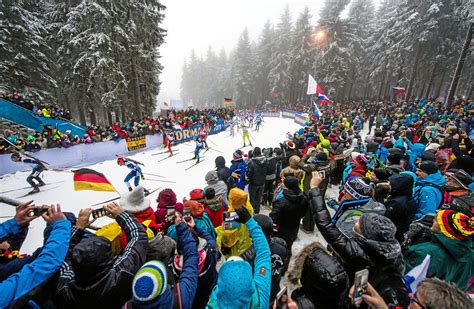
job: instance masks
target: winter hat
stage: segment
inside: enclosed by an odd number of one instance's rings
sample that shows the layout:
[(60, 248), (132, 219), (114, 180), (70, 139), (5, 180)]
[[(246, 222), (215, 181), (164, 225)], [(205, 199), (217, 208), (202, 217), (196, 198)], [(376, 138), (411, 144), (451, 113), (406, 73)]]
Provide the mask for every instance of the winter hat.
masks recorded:
[(216, 184), (219, 180), (217, 172), (214, 170), (212, 170), (207, 173), (205, 177), (205, 180), (208, 185), (212, 185)]
[(446, 172), (446, 175), (454, 180), (463, 188), (467, 190), (470, 190), (470, 186), (472, 182), (472, 180), (471, 176), (461, 169), (451, 169)]
[(360, 154), (355, 157), (355, 162), (361, 165), (366, 165), (369, 161), (367, 156), (363, 154)]
[(371, 142), (369, 143), (368, 143), (366, 147), (366, 151), (369, 153), (374, 153), (378, 150), (379, 144), (375, 142)]
[(430, 161), (435, 162), (436, 158), (434, 153), (428, 152), (424, 152), (423, 156), (422, 157), (422, 161)]
[(319, 161), (327, 161), (328, 159), (328, 155), (323, 151), (319, 152), (316, 156), (316, 159)]
[(433, 162), (431, 161), (423, 161), (418, 165), (418, 169), (430, 175), (430, 174), (434, 174), (438, 172), (439, 170), (438, 166)]
[[(244, 261), (241, 259), (230, 259), (224, 263), (220, 269), (215, 294), (220, 308), (247, 308), (252, 301), (252, 297), (255, 291), (255, 284), (253, 278), (252, 268), (249, 263)], [(263, 267), (260, 271), (266, 271)], [(238, 288), (235, 287), (237, 283)]]
[(388, 218), (382, 215), (373, 212), (369, 212), (362, 215), (359, 220), (362, 235), (368, 239), (378, 241), (387, 241), (395, 239), (396, 228), (392, 221)]
[(360, 177), (355, 176), (357, 177), (352, 177), (347, 180), (344, 186), (344, 190), (356, 199), (364, 199), (368, 198), (372, 196), (373, 188), (371, 184), (366, 182)]
[(146, 259), (147, 261), (156, 260), (162, 261), (166, 263), (173, 255), (175, 251), (176, 247), (176, 242), (172, 238), (158, 234), (157, 236), (149, 240), (148, 245)]
[(451, 209), (443, 209), (438, 211), (436, 219), (440, 228), (442, 234), (449, 238), (457, 240), (464, 240), (474, 234), (474, 217), (471, 217), (461, 212)]
[(261, 148), (259, 147), (255, 147), (253, 151), (253, 155), (254, 157), (262, 155), (261, 154)]
[(176, 195), (172, 189), (167, 188), (167, 189), (162, 190), (159, 194), (158, 199), (158, 206), (159, 208), (163, 208), (169, 206), (173, 206), (177, 203), (177, 199)]
[(296, 146), (295, 145), (292, 141), (287, 141), (285, 142), (289, 149), (295, 149)]
[(224, 157), (222, 156), (218, 156), (217, 158), (216, 156), (215, 163), (216, 167), (225, 167), (226, 162)]
[(299, 183), (297, 178), (293, 176), (288, 176), (290, 177), (285, 177), (283, 181), (284, 184), (287, 189), (293, 191), (297, 191), (299, 187)]
[(189, 208), (193, 217), (201, 218), (202, 217), (204, 212), (204, 205), (194, 200), (184, 201), (184, 208)]
[(436, 151), (440, 148), (440, 144), (436, 143), (431, 143), (426, 146), (425, 151)]
[(273, 233), (273, 221), (269, 216), (261, 214), (255, 214), (253, 218), (255, 218), (254, 219), (262, 229), (263, 232), (268, 240), (270, 239)]
[(139, 270), (135, 276), (132, 284), (133, 296), (134, 300), (140, 302), (147, 303), (152, 301), (156, 299), (166, 291), (168, 287), (168, 280), (167, 269), (166, 265), (162, 262), (158, 261), (151, 261), (144, 264)]
[(403, 154), (399, 152), (391, 152), (393, 153), (389, 153), (388, 157), (387, 155), (387, 160), (392, 164), (400, 164), (402, 157), (403, 159)]
[(151, 203), (149, 199), (145, 197), (145, 192), (143, 186), (138, 186), (130, 192), (121, 197), (119, 201), (120, 206), (126, 211), (132, 213), (140, 212), (150, 207)]
[(112, 261), (112, 257), (111, 242), (103, 237), (99, 237), (95, 235), (91, 235), (90, 237), (83, 239), (72, 249), (71, 264), (75, 273), (75, 277), (78, 282), (85, 283), (95, 279), (99, 273), (100, 273), (110, 265)]
[(233, 158), (234, 160), (238, 160), (242, 159), (243, 152), (239, 149), (237, 150), (233, 153)]
[[(190, 199), (201, 203), (204, 198), (203, 194), (203, 190), (201, 189), (195, 189), (190, 192)], [(207, 175), (206, 176), (207, 178)]]

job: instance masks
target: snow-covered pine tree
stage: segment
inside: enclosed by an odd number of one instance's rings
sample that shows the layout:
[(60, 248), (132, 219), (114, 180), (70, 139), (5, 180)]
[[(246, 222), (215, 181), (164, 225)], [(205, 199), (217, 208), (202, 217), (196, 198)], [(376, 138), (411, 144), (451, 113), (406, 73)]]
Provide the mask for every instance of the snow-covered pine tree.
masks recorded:
[(251, 83), (252, 73), (252, 57), (251, 44), (250, 42), (247, 28), (245, 28), (240, 37), (235, 50), (233, 57), (234, 61), (232, 69), (232, 75), (233, 87), (235, 94), (235, 99), (236, 103), (240, 106), (244, 106), (249, 107), (252, 102), (250, 102), (251, 91), (252, 87)]
[(303, 11), (299, 16), (296, 22), (292, 35), (290, 66), (289, 70), (291, 75), (290, 100), (291, 102), (295, 102), (298, 100), (304, 100), (306, 97), (306, 85), (308, 78), (308, 74), (312, 73), (312, 65), (313, 51), (312, 36), (313, 28), (310, 22), (311, 15), (308, 7), (305, 7)]
[(256, 76), (256, 85), (258, 96), (258, 101), (263, 102), (270, 99), (270, 92), (269, 75), (271, 68), (271, 64), (273, 49), (275, 38), (275, 31), (271, 23), (267, 20), (262, 31), (257, 45), (257, 49), (255, 55), (258, 72)]
[(291, 43), (292, 24), (290, 11), (288, 5), (287, 5), (280, 19), (275, 32), (275, 41), (273, 49), (270, 72), (268, 76), (272, 93), (280, 100), (289, 100), (289, 92), (291, 81), (291, 76), (289, 71), (291, 58)]

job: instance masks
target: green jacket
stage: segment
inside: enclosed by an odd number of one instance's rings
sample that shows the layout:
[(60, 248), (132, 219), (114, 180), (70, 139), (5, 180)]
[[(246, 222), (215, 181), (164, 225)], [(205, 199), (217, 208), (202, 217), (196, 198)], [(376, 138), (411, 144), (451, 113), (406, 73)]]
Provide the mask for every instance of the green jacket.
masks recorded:
[(417, 265), (421, 264), (427, 254), (431, 254), (431, 260), (428, 272), (428, 277), (437, 277), (446, 281), (455, 283), (460, 289), (465, 290), (470, 279), (474, 272), (474, 253), (472, 239), (467, 239), (463, 241), (451, 239), (440, 233), (436, 233), (430, 242), (421, 243), (410, 247), (405, 254), (406, 272), (408, 272)]

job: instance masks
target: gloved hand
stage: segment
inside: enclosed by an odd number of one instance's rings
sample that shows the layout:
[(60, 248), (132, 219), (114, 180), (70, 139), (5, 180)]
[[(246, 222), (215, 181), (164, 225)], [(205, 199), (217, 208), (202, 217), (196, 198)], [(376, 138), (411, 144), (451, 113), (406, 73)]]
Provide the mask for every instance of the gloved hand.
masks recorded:
[(251, 218), (251, 216), (247, 209), (245, 207), (241, 207), (241, 208), (235, 210), (239, 217), (236, 221), (241, 223), (244, 224)]
[(145, 179), (144, 175), (141, 175), (141, 180), (145, 180)]

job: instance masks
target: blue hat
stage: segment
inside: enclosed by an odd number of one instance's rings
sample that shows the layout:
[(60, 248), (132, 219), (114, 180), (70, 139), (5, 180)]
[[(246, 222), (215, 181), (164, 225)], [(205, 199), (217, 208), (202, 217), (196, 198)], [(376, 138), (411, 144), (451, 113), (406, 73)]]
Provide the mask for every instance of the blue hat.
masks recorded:
[(143, 265), (135, 276), (132, 287), (134, 300), (141, 302), (148, 302), (152, 301), (156, 299), (166, 291), (168, 285), (167, 280), (167, 269), (166, 265), (162, 262), (158, 261), (150, 261)]
[(252, 297), (255, 291), (255, 286), (253, 280), (252, 268), (249, 263), (244, 261), (240, 257), (227, 261), (223, 264), (219, 272), (217, 287), (217, 301), (221, 308), (243, 308), (248, 307), (252, 300)]

